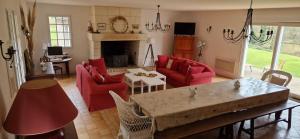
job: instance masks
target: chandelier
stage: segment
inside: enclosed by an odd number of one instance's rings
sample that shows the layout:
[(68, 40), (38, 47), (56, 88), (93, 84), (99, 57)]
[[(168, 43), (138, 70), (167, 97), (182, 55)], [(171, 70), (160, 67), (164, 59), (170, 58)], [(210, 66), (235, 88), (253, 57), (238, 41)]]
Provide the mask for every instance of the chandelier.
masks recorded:
[(257, 37), (256, 34), (253, 29), (252, 16), (253, 18), (253, 10), (252, 6), (253, 4), (253, 0), (251, 0), (250, 7), (248, 10), (247, 15), (246, 21), (245, 22), (243, 28), (239, 34), (235, 36), (235, 33), (233, 29), (224, 29), (223, 32), (223, 38), (233, 43), (236, 43), (243, 39), (248, 38), (249, 36), (249, 40), (258, 43), (262, 44), (268, 42), (272, 37), (274, 32), (272, 31), (274, 30), (266, 30), (260, 29), (259, 34)]
[(163, 26), (162, 26), (160, 18), (160, 10), (159, 12), (160, 5), (157, 5), (157, 12), (155, 24), (152, 22), (151, 24), (148, 22), (145, 24), (146, 28), (149, 32), (158, 31), (165, 32), (170, 30), (171, 25), (167, 24), (166, 24)]

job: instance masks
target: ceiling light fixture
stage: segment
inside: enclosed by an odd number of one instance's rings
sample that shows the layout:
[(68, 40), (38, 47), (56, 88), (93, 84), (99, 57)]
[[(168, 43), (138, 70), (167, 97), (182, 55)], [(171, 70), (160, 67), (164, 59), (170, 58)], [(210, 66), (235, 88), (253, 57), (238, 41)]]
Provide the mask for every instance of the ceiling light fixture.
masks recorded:
[(170, 30), (171, 25), (169, 24), (165, 24), (164, 27), (164, 29), (161, 23), (160, 14), (160, 9), (159, 11), (160, 5), (157, 5), (157, 12), (155, 24), (152, 22), (151, 24), (148, 22), (145, 24), (146, 28), (149, 32), (158, 31), (165, 32)]
[(223, 32), (223, 38), (233, 43), (236, 43), (243, 39), (250, 37), (249, 40), (258, 43), (262, 44), (267, 42), (272, 38), (273, 34), (273, 30), (269, 30), (265, 31), (266, 30), (261, 29), (259, 33), (259, 37), (258, 35), (257, 37), (253, 29), (253, 25), (252, 21), (253, 15), (253, 10), (252, 6), (253, 4), (253, 0), (250, 0), (250, 8), (249, 8), (247, 13), (247, 17), (242, 30), (241, 31), (237, 36), (233, 36), (235, 35), (235, 33), (233, 29), (224, 29)]

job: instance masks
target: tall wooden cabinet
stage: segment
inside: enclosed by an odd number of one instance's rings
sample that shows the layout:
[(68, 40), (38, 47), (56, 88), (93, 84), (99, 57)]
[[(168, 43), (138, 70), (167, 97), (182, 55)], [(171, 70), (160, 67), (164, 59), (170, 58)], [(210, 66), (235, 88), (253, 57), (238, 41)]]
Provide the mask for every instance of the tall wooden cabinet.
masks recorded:
[(193, 59), (194, 53), (194, 45), (195, 37), (193, 36), (175, 36), (174, 41), (174, 46), (173, 55), (176, 57), (180, 57), (189, 59)]

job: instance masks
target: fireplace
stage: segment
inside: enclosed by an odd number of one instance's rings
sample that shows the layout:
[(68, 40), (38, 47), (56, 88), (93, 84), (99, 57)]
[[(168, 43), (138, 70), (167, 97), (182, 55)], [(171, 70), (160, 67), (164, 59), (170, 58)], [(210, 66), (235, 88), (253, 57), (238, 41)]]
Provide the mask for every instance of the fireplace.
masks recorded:
[(101, 55), (105, 60), (106, 66), (109, 67), (126, 67), (130, 65), (135, 65), (135, 55), (136, 57), (135, 47), (134, 47), (136, 43), (135, 41), (101, 41)]
[[(127, 58), (128, 56), (128, 64), (130, 67), (132, 63), (133, 66), (143, 66), (143, 60), (145, 56), (146, 52), (146, 42), (147, 36), (144, 34), (123, 34), (109, 33), (97, 34), (89, 33), (87, 34), (89, 41), (89, 46), (90, 50), (89, 54), (89, 58), (94, 59), (96, 59), (100, 57), (107, 59), (106, 57), (111, 57), (111, 55), (115, 55), (114, 58), (107, 58), (110, 59), (121, 59), (122, 56), (122, 60)], [(121, 67), (126, 65), (126, 61), (119, 61)], [(114, 66), (114, 64), (110, 64), (112, 60), (106, 62), (110, 63), (109, 67), (110, 66)]]

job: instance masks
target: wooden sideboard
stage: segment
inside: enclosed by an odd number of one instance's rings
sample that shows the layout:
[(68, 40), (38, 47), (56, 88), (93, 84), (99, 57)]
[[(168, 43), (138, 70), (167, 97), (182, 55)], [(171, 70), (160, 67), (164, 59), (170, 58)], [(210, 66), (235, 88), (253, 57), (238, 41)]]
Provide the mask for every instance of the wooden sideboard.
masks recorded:
[(180, 57), (189, 59), (193, 59), (194, 55), (194, 45), (195, 37), (193, 36), (175, 36), (174, 41), (174, 46), (173, 55), (176, 57)]

